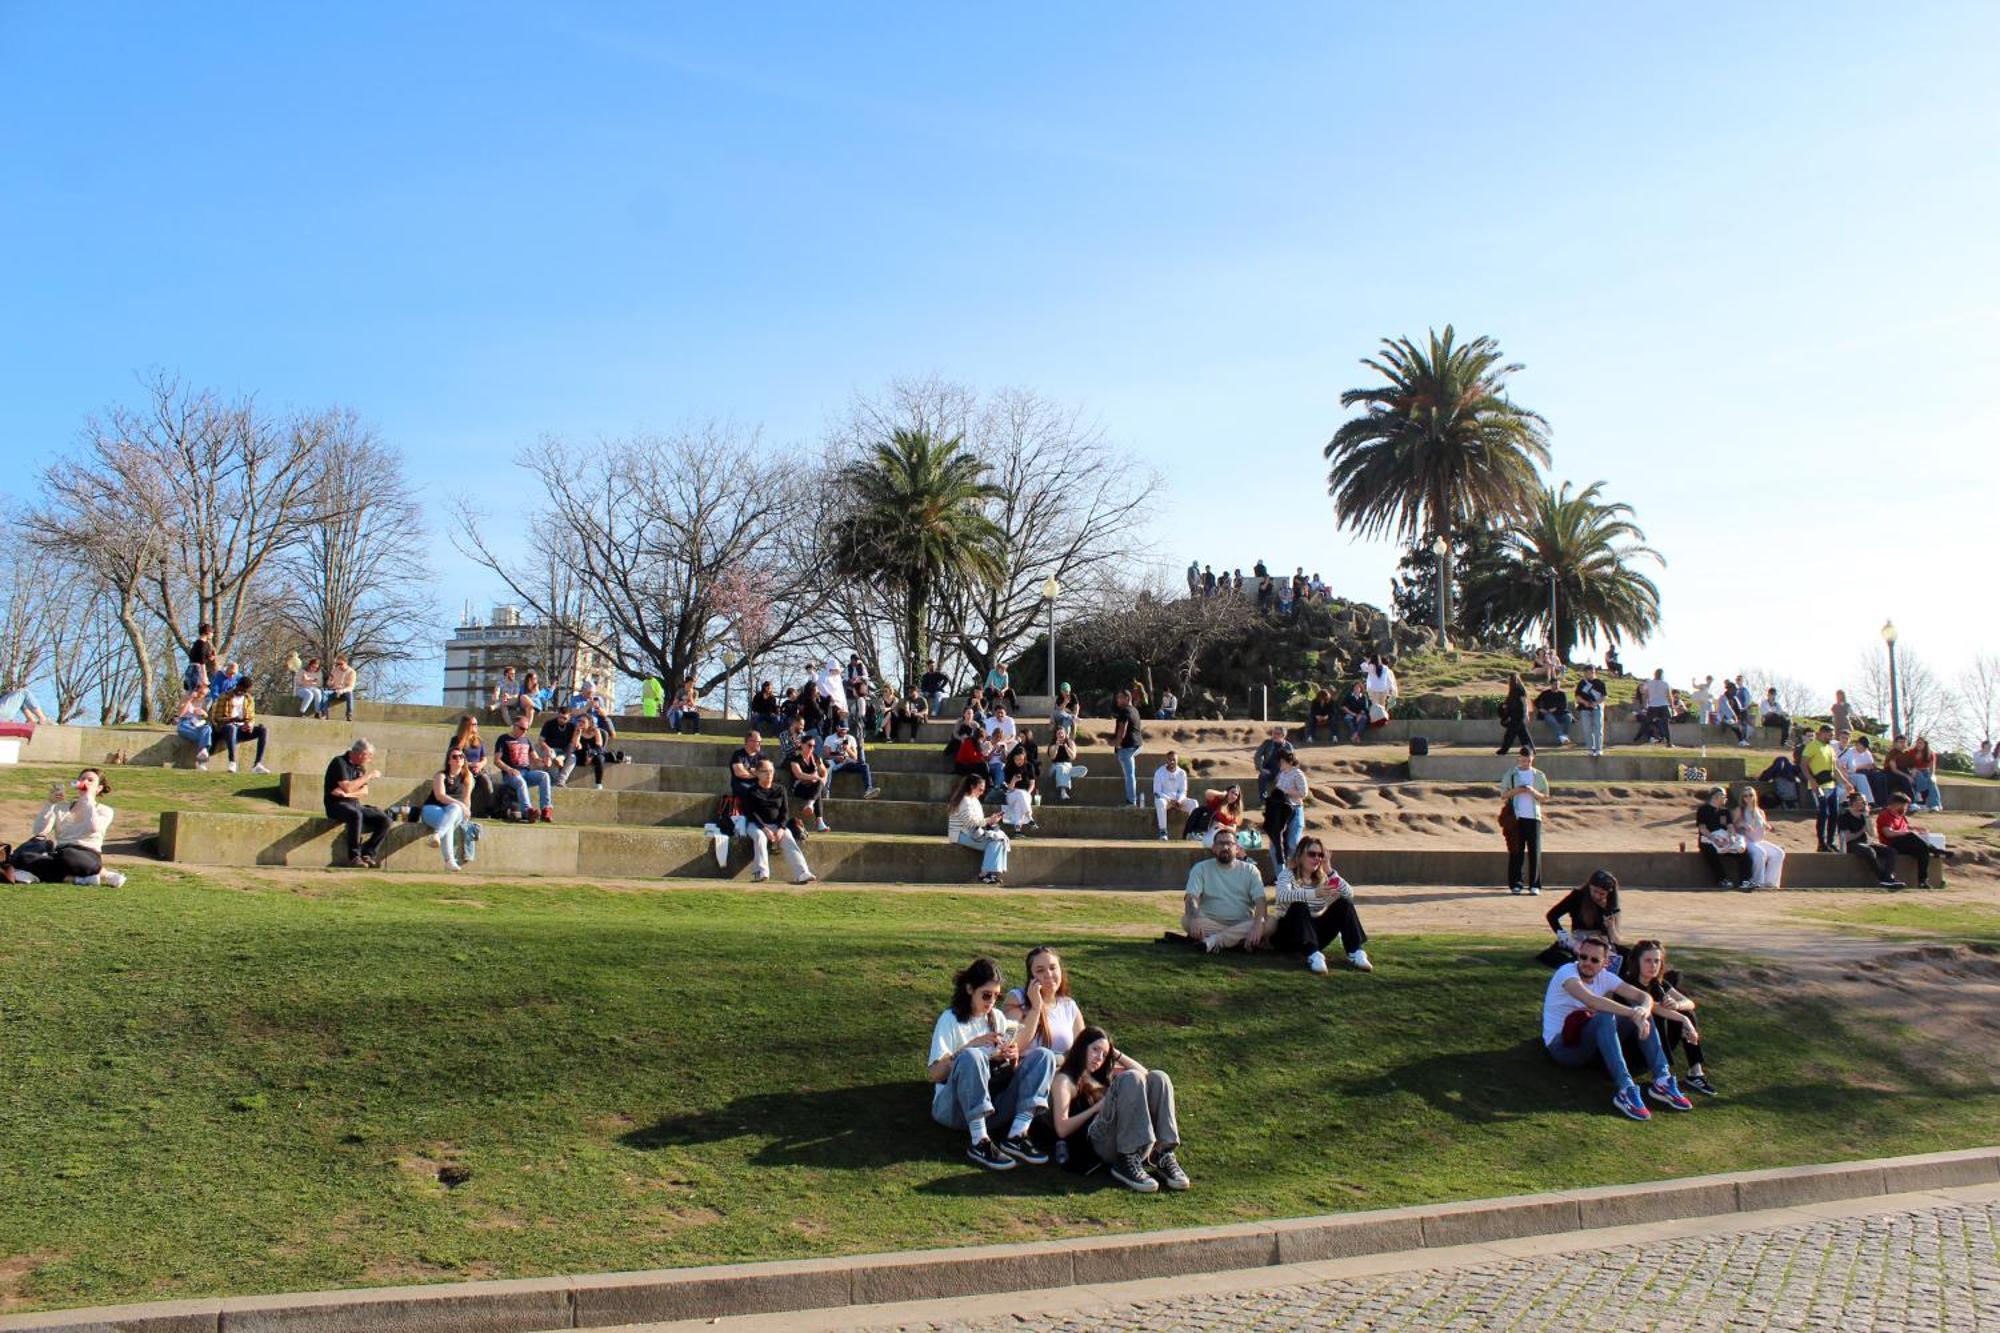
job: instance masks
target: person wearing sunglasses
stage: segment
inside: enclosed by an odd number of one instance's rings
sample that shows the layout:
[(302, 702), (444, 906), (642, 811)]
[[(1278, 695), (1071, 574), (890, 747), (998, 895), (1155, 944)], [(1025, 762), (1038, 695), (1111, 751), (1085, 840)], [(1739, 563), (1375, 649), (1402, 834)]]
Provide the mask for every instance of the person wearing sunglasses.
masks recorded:
[(928, 1079), (932, 1086), (932, 1118), (947, 1129), (964, 1129), (969, 1136), (968, 1159), (986, 1170), (1009, 1171), (1019, 1164), (1044, 1165), (1049, 1157), (1028, 1138), (1034, 1116), (1049, 1105), (1049, 1087), (1057, 1059), (1045, 1045), (1022, 1046), (1019, 1029), (998, 1008), (1004, 987), (998, 963), (981, 956), (955, 975), (952, 1001), (935, 1022), (929, 1050)]
[(1317, 835), (1304, 836), (1278, 873), (1274, 891), (1280, 917), (1275, 931), (1278, 948), (1304, 955), (1309, 970), (1319, 976), (1329, 972), (1325, 949), (1338, 942), (1353, 968), (1366, 972), (1374, 970), (1364, 947), (1367, 937), (1352, 904), (1352, 887), (1332, 867), (1327, 853)]

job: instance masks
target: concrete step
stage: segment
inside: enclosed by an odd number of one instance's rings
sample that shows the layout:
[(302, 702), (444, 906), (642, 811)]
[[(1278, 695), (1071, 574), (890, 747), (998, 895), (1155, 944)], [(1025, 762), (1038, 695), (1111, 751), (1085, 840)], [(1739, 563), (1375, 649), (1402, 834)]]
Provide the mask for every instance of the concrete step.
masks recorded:
[[(748, 846), (734, 839), (726, 871), (717, 867), (709, 839), (697, 829), (598, 827), (565, 824), (517, 826), (484, 820), (475, 875), (510, 874), (580, 878), (613, 877), (733, 878), (748, 875)], [(170, 810), (161, 818), (160, 847), (164, 859), (190, 864), (323, 866), (334, 863), (338, 825), (324, 818), (288, 813), (262, 815)], [(1013, 844), (1008, 883), (1070, 889), (1183, 890), (1189, 868), (1205, 854), (1193, 843), (1027, 840)], [(955, 884), (975, 881), (980, 861), (974, 852), (931, 837), (833, 834), (810, 837), (805, 851), (814, 871), (827, 882)], [(1474, 850), (1413, 851), (1334, 847), (1334, 865), (1356, 885), (1499, 885), (1505, 878), (1505, 852)], [(1544, 856), (1544, 881), (1552, 892), (1581, 882), (1596, 868), (1610, 869), (1627, 889), (1708, 889), (1712, 877), (1698, 855), (1669, 852), (1552, 853)], [(1786, 862), (1787, 888), (1873, 889), (1872, 879), (1854, 857), (1796, 852)], [(441, 862), (421, 825), (401, 824), (392, 830), (386, 849), (385, 868), (396, 871), (435, 871)]]
[[(1543, 751), (1536, 754), (1536, 766), (1552, 781), (1697, 782), (1722, 783), (1746, 777), (1746, 761), (1741, 753), (1714, 754), (1705, 760), (1693, 752), (1683, 751), (1628, 755), (1606, 755), (1594, 759), (1586, 753), (1571, 751)], [(1453, 753), (1408, 757), (1407, 768), (1409, 779), (1468, 782), (1491, 781), (1496, 787), (1516, 764), (1510, 756)], [(1706, 776), (1699, 779), (1683, 776), (1686, 768), (1700, 769)]]

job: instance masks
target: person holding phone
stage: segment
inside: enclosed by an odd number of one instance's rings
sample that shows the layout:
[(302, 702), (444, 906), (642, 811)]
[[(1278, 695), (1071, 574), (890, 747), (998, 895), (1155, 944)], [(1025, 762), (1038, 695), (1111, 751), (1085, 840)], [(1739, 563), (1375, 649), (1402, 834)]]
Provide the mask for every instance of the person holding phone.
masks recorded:
[(30, 838), (16, 849), (0, 843), (0, 882), (27, 884), (68, 880), (81, 885), (121, 886), (126, 880), (122, 873), (102, 868), (102, 845), (116, 812), (99, 800), (111, 791), (100, 770), (87, 767), (70, 784), (57, 783), (50, 787), (47, 801), (33, 822)]
[(934, 1023), (926, 1075), (932, 1087), (932, 1119), (949, 1129), (964, 1129), (969, 1136), (968, 1159), (986, 1170), (1005, 1171), (1021, 1163), (1044, 1165), (1049, 1159), (1027, 1136), (1035, 1115), (1048, 1106), (1048, 1089), (1057, 1062), (1044, 1045), (1021, 1049), (1017, 1028), (998, 1008), (1004, 988), (998, 963), (981, 956), (955, 975), (952, 1001)]
[(1064, 1167), (1086, 1173), (1100, 1162), (1108, 1163), (1111, 1177), (1134, 1192), (1182, 1191), (1193, 1184), (1177, 1159), (1180, 1138), (1172, 1079), (1161, 1070), (1147, 1070), (1124, 1061), (1105, 1030), (1087, 1026), (1079, 1032), (1050, 1084), (1050, 1116)]

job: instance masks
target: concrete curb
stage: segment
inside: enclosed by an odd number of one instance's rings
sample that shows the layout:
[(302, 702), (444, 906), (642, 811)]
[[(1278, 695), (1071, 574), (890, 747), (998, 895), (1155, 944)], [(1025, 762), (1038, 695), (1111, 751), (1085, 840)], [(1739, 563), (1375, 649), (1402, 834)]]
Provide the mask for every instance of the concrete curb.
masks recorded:
[(2000, 1146), (1968, 1150), (1295, 1219), (1045, 1242), (609, 1274), (165, 1302), (0, 1317), (0, 1333), (363, 1333), (392, 1328), (438, 1333), (528, 1333), (961, 1297), (1258, 1268), (1580, 1231), (1661, 1220), (1722, 1215), (1960, 1186), (2000, 1184)]

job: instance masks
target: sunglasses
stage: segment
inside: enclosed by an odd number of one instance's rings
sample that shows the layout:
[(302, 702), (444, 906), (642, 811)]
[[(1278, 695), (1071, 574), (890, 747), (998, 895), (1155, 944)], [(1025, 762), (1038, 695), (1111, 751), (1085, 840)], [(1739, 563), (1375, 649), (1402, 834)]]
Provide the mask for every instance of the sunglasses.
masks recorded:
[(1325, 852), (1320, 849), (1308, 849), (1301, 854), (1307, 859), (1314, 860), (1321, 860), (1325, 859)]
[(986, 988), (974, 993), (980, 998), (990, 1001), (995, 1001), (1000, 997), (1001, 991), (996, 988)]

